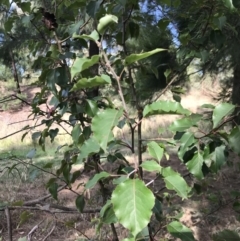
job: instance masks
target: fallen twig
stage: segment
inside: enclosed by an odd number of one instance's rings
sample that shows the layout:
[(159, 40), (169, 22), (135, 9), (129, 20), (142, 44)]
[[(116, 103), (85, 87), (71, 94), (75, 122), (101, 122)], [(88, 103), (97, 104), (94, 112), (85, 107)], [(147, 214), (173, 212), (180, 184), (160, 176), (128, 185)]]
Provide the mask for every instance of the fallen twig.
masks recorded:
[(48, 240), (47, 239), (52, 233), (56, 227), (56, 223), (55, 223), (50, 231), (42, 241)]
[(9, 209), (9, 207), (5, 207), (4, 211), (5, 209), (5, 213), (7, 220), (8, 234), (9, 241), (12, 241), (12, 230), (11, 217)]
[(28, 237), (28, 241), (31, 241), (32, 234), (37, 230), (39, 226), (43, 221), (43, 219), (41, 222), (34, 226), (28, 234), (27, 239)]

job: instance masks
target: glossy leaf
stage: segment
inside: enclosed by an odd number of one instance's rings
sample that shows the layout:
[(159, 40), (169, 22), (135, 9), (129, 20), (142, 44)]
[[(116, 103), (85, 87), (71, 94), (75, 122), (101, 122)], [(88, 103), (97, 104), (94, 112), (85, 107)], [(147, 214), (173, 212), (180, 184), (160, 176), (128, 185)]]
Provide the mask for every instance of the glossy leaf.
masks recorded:
[(116, 223), (117, 221), (117, 217), (115, 215), (112, 204), (110, 200), (108, 200), (106, 204), (103, 207), (100, 212), (100, 216), (102, 220), (102, 222), (107, 224)]
[(129, 229), (133, 236), (136, 237), (138, 233), (144, 229), (148, 224), (150, 220), (152, 213), (152, 209), (154, 206), (155, 199), (153, 194), (145, 185), (141, 180), (137, 179), (129, 179), (124, 182), (118, 185), (112, 194), (112, 201), (113, 207), (115, 214), (119, 221), (125, 228)]
[(81, 163), (84, 159), (92, 155), (93, 154), (98, 153), (100, 150), (100, 146), (98, 142), (92, 137), (91, 136), (88, 140), (84, 141), (83, 145), (80, 148), (81, 151), (80, 152), (77, 163)]
[(56, 129), (51, 129), (49, 130), (49, 134), (51, 141), (52, 142), (53, 142), (55, 138), (58, 134), (59, 130), (58, 128), (54, 128)]
[(92, 78), (86, 79), (88, 78), (83, 78), (77, 81), (77, 84), (76, 82), (71, 90), (72, 91), (74, 91), (85, 88), (90, 88), (97, 87), (103, 85), (112, 83), (110, 77), (106, 75), (102, 75), (100, 78), (100, 76), (96, 76)]
[(192, 173), (196, 178), (200, 180), (203, 179), (202, 167), (203, 165), (204, 159), (203, 161), (203, 157), (199, 152), (197, 153), (196, 153), (192, 159), (193, 160), (188, 161), (186, 165), (190, 173)]
[(98, 41), (99, 39), (99, 35), (97, 31), (95, 29), (90, 35), (82, 34), (83, 35), (78, 35), (74, 33), (72, 37), (74, 38), (72, 39), (79, 39), (77, 38), (83, 39), (95, 41)]
[(80, 73), (84, 70), (87, 69), (92, 66), (98, 63), (99, 61), (99, 56), (97, 55), (95, 55), (90, 58), (92, 59), (84, 58), (77, 58), (74, 63), (72, 67), (71, 68), (71, 77), (74, 78), (76, 74)]
[(74, 143), (78, 144), (78, 142), (80, 135), (82, 132), (80, 125), (81, 124), (76, 124), (73, 129), (71, 133), (73, 141), (74, 141)]
[(153, 161), (144, 161), (141, 165), (142, 168), (147, 171), (152, 172), (154, 171), (161, 172), (162, 168), (156, 161), (152, 160)]
[(76, 206), (80, 213), (82, 213), (85, 206), (85, 200), (83, 195), (81, 195), (77, 197), (75, 201)]
[(94, 117), (97, 112), (98, 112), (98, 109), (96, 101), (91, 100), (87, 99), (86, 102), (86, 106), (85, 110), (88, 116), (93, 117)]
[(174, 221), (167, 225), (167, 229), (170, 234), (176, 238), (178, 238), (182, 240), (183, 241), (195, 241), (195, 239), (192, 232), (189, 228), (177, 221)]
[(183, 161), (183, 157), (184, 155), (192, 144), (196, 143), (197, 141), (194, 137), (193, 133), (189, 132), (187, 132), (183, 134), (180, 140), (181, 144), (179, 149), (178, 154), (181, 160), (182, 159)]
[(110, 176), (110, 174), (106, 172), (100, 172), (102, 173), (95, 174), (95, 176), (86, 183), (85, 188), (86, 189), (90, 189), (94, 187), (97, 183), (98, 181), (102, 179)]
[(225, 145), (221, 145), (221, 146), (216, 147), (214, 152), (212, 153), (211, 158), (212, 164), (211, 162), (211, 166), (212, 172), (213, 170), (216, 174), (226, 162), (226, 156), (225, 149), (226, 149)]
[(179, 173), (175, 172), (171, 167), (166, 167), (168, 168), (162, 168), (162, 172), (161, 174), (163, 175), (165, 184), (166, 184), (167, 189), (172, 190), (174, 190), (178, 195), (184, 199), (187, 199), (188, 197), (188, 193), (189, 193), (191, 189), (187, 184), (185, 180), (181, 177)]
[(160, 162), (163, 156), (164, 149), (157, 144), (157, 143), (153, 141), (147, 144), (148, 148), (148, 151), (150, 155), (158, 161)]
[(233, 113), (233, 112), (235, 108), (235, 106), (231, 104), (227, 103), (223, 103), (219, 105), (213, 110), (213, 117), (212, 115), (213, 124), (213, 128), (216, 128), (221, 122), (223, 118)]
[(234, 127), (231, 131), (230, 135), (228, 137), (229, 145), (230, 147), (235, 153), (240, 154), (240, 128), (239, 126), (235, 126), (237, 127)]
[(198, 114), (191, 114), (191, 115), (181, 119), (174, 121), (169, 127), (170, 130), (173, 131), (183, 131), (193, 126), (195, 126), (202, 117), (202, 115)]
[(123, 110), (108, 109), (104, 109), (106, 110), (100, 111), (93, 117), (92, 122), (92, 129), (95, 140), (96, 139), (103, 150), (106, 151), (107, 145), (108, 143), (114, 139), (114, 137), (112, 131), (113, 127), (116, 126), (123, 113)]
[(143, 113), (144, 117), (161, 114), (175, 114), (186, 115), (190, 115), (190, 111), (186, 109), (183, 108), (181, 104), (177, 102), (167, 101), (158, 101), (151, 104), (147, 105), (146, 105), (143, 111)]
[(108, 14), (106, 15), (99, 20), (99, 25), (98, 23), (97, 29), (100, 34), (103, 34), (109, 26), (110, 25), (114, 23), (117, 23), (118, 21), (118, 20), (117, 16), (111, 15), (112, 14)]
[(157, 49), (147, 52), (139, 54), (132, 54), (126, 57), (125, 60), (125, 64), (126, 66), (136, 62), (145, 58), (147, 58), (152, 55), (162, 51), (166, 51), (166, 49), (157, 48)]
[(57, 200), (58, 194), (58, 189), (57, 191), (58, 187), (58, 184), (56, 183), (52, 183), (50, 184), (48, 190), (49, 188), (49, 191), (54, 199)]

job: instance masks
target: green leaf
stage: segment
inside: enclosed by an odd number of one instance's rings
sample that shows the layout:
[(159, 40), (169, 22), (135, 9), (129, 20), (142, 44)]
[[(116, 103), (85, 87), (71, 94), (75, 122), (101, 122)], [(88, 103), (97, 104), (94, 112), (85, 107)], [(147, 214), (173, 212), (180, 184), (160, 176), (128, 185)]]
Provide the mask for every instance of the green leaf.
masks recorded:
[(226, 147), (225, 145), (221, 145), (221, 146), (216, 147), (214, 152), (212, 153), (211, 157), (212, 165), (211, 163), (211, 168), (216, 174), (226, 162), (226, 158), (225, 151)]
[(213, 238), (212, 236), (213, 241), (240, 241), (240, 237), (236, 231), (233, 231), (231, 230), (226, 229), (222, 231), (217, 233), (213, 234)]
[(73, 129), (71, 133), (72, 138), (75, 144), (78, 144), (78, 142), (80, 135), (82, 132), (80, 125), (81, 124), (76, 124)]
[(163, 19), (160, 19), (158, 23), (158, 28), (159, 26), (160, 30), (165, 31), (165, 30), (169, 24), (170, 22), (170, 20), (166, 18), (161, 18)]
[(125, 228), (129, 229), (133, 236), (136, 237), (138, 233), (144, 229), (148, 224), (150, 220), (152, 213), (152, 209), (154, 206), (155, 199), (153, 194), (145, 185), (141, 180), (137, 179), (129, 179), (124, 182), (118, 185), (112, 194), (112, 201), (113, 207), (115, 214), (119, 221)]
[(65, 32), (66, 32), (70, 35), (72, 35), (77, 32), (78, 32), (81, 27), (84, 23), (83, 24), (83, 20), (81, 20), (77, 22), (76, 23), (67, 25), (67, 28), (66, 26)]
[(160, 162), (163, 156), (164, 149), (157, 144), (157, 143), (153, 141), (147, 144), (148, 147), (148, 151), (151, 156), (156, 159)]
[(80, 39), (78, 38), (83, 39), (95, 41), (98, 41), (99, 39), (99, 35), (97, 31), (95, 30), (89, 35), (84, 35), (86, 34), (79, 35), (78, 36), (75, 32), (72, 37), (74, 39)]
[(99, 1), (90, 1), (86, 7), (86, 10), (87, 14), (93, 18), (95, 18), (97, 13), (99, 10), (100, 5), (102, 4), (102, 0), (97, 0)]
[(77, 197), (75, 201), (76, 206), (80, 213), (82, 213), (85, 206), (85, 200), (83, 195), (81, 195)]
[(152, 160), (153, 161), (144, 161), (141, 165), (142, 168), (147, 171), (152, 172), (154, 171), (161, 172), (162, 168), (157, 162)]
[(202, 116), (203, 115), (197, 114), (191, 114), (190, 116), (186, 117), (183, 118), (175, 121), (169, 126), (169, 129), (172, 131), (180, 131), (180, 132), (185, 130), (191, 127), (196, 125), (199, 120), (201, 120)]
[(85, 188), (86, 189), (90, 189), (94, 187), (98, 181), (102, 179), (110, 176), (110, 174), (106, 172), (100, 172), (102, 173), (95, 174), (95, 176), (86, 183)]
[(58, 184), (56, 183), (52, 183), (48, 186), (50, 187), (48, 188), (50, 193), (55, 200), (57, 200), (58, 194), (57, 188), (58, 190)]
[(106, 151), (107, 146), (108, 142), (112, 141), (114, 138), (112, 131), (113, 127), (116, 126), (123, 113), (123, 110), (108, 109), (104, 109), (106, 110), (100, 111), (93, 117), (92, 122), (92, 128), (93, 134), (95, 138), (96, 139), (103, 150)]
[(132, 54), (126, 57), (125, 60), (125, 66), (129, 65), (135, 62), (148, 57), (154, 54), (162, 51), (166, 51), (166, 49), (157, 48), (157, 49), (147, 52), (139, 54)]
[(21, 237), (23, 238), (19, 238), (18, 241), (27, 241), (27, 237)]
[(103, 34), (109, 26), (110, 25), (114, 23), (118, 23), (118, 17), (114, 15), (108, 14), (106, 15), (99, 20), (99, 25), (98, 23), (97, 29), (100, 34)]
[(231, 10), (235, 9), (234, 4), (233, 6), (233, 1), (231, 0), (223, 0), (224, 5)]
[(20, 220), (17, 227), (18, 228), (24, 223), (26, 223), (33, 214), (28, 211), (23, 211), (20, 215)]
[(116, 185), (117, 185), (123, 182), (127, 179), (129, 178), (126, 176), (122, 176), (118, 178), (113, 180), (113, 184)]
[(178, 154), (181, 160), (182, 158), (183, 160), (183, 157), (186, 152), (192, 144), (196, 143), (197, 141), (194, 136), (194, 134), (190, 132), (185, 132), (187, 133), (184, 133), (180, 140), (181, 144), (179, 149)]
[(240, 153), (240, 128), (239, 126), (235, 126), (237, 127), (234, 127), (231, 131), (230, 135), (228, 136), (228, 140), (230, 148), (236, 153), (239, 155)]
[(155, 199), (155, 204), (153, 209), (153, 213), (154, 213), (156, 218), (158, 221), (162, 221), (162, 213), (163, 215), (162, 210), (162, 205), (160, 201), (156, 198)]
[(192, 173), (196, 178), (200, 180), (203, 179), (202, 167), (203, 165), (204, 159), (203, 161), (203, 157), (199, 152), (197, 153), (196, 153), (192, 159), (193, 160), (188, 161), (186, 165), (190, 173)]
[(227, 103), (222, 103), (216, 107), (213, 111), (213, 117), (212, 115), (213, 124), (213, 128), (215, 128), (219, 125), (223, 118), (227, 116), (228, 115), (232, 114), (235, 108), (235, 105), (234, 105)]
[(86, 112), (88, 116), (93, 117), (95, 116), (98, 111), (97, 103), (95, 101), (87, 99), (86, 101), (86, 105), (85, 112)]
[(11, 202), (11, 206), (23, 206), (24, 205), (24, 201), (20, 200), (21, 201), (16, 201), (12, 203)]
[(218, 17), (213, 20), (214, 21), (214, 25), (215, 23), (217, 27), (218, 27), (221, 31), (223, 27), (226, 23), (227, 19), (225, 16), (220, 16), (222, 17)]
[(184, 225), (177, 221), (174, 221), (167, 225), (167, 229), (169, 233), (173, 236), (177, 238), (179, 238), (183, 241), (195, 241), (194, 237), (192, 233), (191, 229), (190, 229)]
[(31, 9), (31, 2), (20, 2), (22, 3), (18, 3), (18, 7), (20, 7), (21, 8), (23, 12), (27, 12), (30, 13)]
[(77, 163), (81, 163), (84, 159), (92, 155), (93, 154), (98, 153), (100, 150), (100, 146), (98, 142), (92, 137), (91, 137), (87, 140), (86, 140), (80, 148), (81, 151), (80, 152)]
[(107, 202), (101, 210), (100, 212), (100, 216), (102, 220), (102, 222), (108, 224), (115, 223), (117, 222), (117, 218), (114, 212), (112, 204), (110, 200), (107, 201)]
[(139, 35), (139, 31), (140, 27), (139, 29), (139, 24), (136, 23), (132, 21), (129, 21), (128, 24), (129, 31), (131, 38), (137, 38)]
[(146, 105), (143, 111), (143, 113), (144, 117), (161, 114), (175, 114), (190, 115), (191, 112), (188, 110), (183, 108), (181, 104), (177, 102), (167, 101), (158, 101), (151, 104), (147, 105)]
[(34, 148), (32, 149), (27, 153), (26, 158), (31, 159), (34, 157), (35, 157), (36, 153), (36, 149)]
[(77, 81), (77, 84), (76, 82), (71, 90), (72, 91), (74, 91), (85, 88), (91, 88), (107, 84), (111, 84), (111, 80), (109, 76), (105, 75), (101, 75), (101, 78), (100, 76), (96, 76), (92, 78), (83, 78)]
[(51, 141), (52, 142), (53, 142), (55, 138), (58, 134), (59, 130), (58, 128), (54, 128), (56, 129), (51, 129), (49, 130), (49, 134)]
[(76, 74), (80, 73), (84, 70), (87, 69), (92, 66), (98, 63), (99, 61), (99, 55), (95, 55), (90, 58), (92, 59), (84, 58), (77, 58), (74, 63), (72, 67), (71, 68), (71, 74), (72, 80)]
[(205, 50), (204, 50), (200, 52), (201, 59), (203, 63), (207, 62), (209, 58), (209, 52)]
[(162, 168), (162, 173), (167, 189), (176, 191), (179, 196), (186, 199), (188, 198), (188, 193), (189, 193), (191, 189), (187, 184), (185, 180), (180, 176), (180, 174), (174, 171), (173, 171), (171, 167), (166, 167), (168, 168)]

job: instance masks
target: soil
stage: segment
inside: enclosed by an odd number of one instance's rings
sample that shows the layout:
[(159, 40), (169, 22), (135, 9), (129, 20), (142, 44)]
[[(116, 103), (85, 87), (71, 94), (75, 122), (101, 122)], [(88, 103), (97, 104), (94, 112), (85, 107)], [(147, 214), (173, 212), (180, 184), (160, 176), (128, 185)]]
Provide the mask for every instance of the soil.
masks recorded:
[[(81, 184), (87, 181), (92, 173), (88, 173), (81, 176), (72, 186), (71, 190), (65, 189), (59, 192), (57, 201), (50, 197), (43, 201), (25, 210), (21, 209), (21, 206), (10, 211), (12, 235), (13, 235), (13, 241), (28, 236), (28, 240), (74, 241), (87, 240), (113, 240), (110, 228), (109, 226), (103, 226), (100, 232), (96, 235), (99, 213), (98, 211), (101, 198), (96, 188), (94, 188), (85, 196), (86, 202), (86, 209), (93, 212), (81, 214), (77, 212), (67, 213), (60, 209), (54, 209), (54, 207), (64, 206), (70, 208), (75, 208), (76, 193), (80, 193), (83, 189)], [(224, 167), (222, 171), (218, 174), (209, 176), (207, 180), (201, 183), (205, 189), (203, 194), (199, 195), (195, 194), (188, 200), (181, 200), (173, 195), (168, 202), (164, 201), (163, 206), (163, 212), (168, 220), (164, 219), (153, 227), (156, 232), (156, 240), (181, 240), (171, 237), (166, 231), (166, 221), (169, 222), (170, 218), (175, 215), (177, 210), (182, 212), (181, 222), (191, 229), (197, 241), (208, 241), (212, 240), (212, 234), (227, 229), (234, 230), (239, 233), (239, 214), (232, 208), (235, 200), (231, 193), (234, 191), (239, 191), (240, 182), (239, 177), (238, 157), (231, 155), (230, 159), (233, 165)], [(26, 201), (38, 199), (49, 194), (45, 184), (49, 177), (48, 175), (40, 176), (34, 181), (30, 181), (23, 178), (20, 181), (16, 173), (11, 178), (4, 172), (0, 172), (0, 210), (3, 201), (14, 202), (19, 200)], [(30, 113), (30, 106), (23, 105), (13, 111), (4, 111), (0, 113), (0, 123), (3, 128), (9, 128), (9, 123), (16, 121), (26, 120), (27, 113)], [(208, 96), (202, 94), (195, 90), (182, 98), (182, 102), (183, 106), (196, 112), (199, 106), (205, 103), (212, 103), (212, 99)], [(187, 171), (175, 154), (171, 154), (169, 160), (163, 160), (162, 165), (169, 166), (186, 176), (187, 183), (192, 184), (194, 181), (191, 176), (187, 175)], [(8, 236), (9, 226), (6, 211), (0, 211), (0, 241), (10, 240)], [(165, 192), (163, 183), (157, 180), (152, 187), (160, 196)], [(30, 101), (37, 89), (26, 88), (27, 97), (27, 101)], [(127, 237), (121, 226), (115, 225), (120, 238)], [(152, 177), (145, 174), (146, 180), (152, 180)], [(107, 170), (112, 169), (112, 166), (105, 166)], [(81, 166), (74, 166), (75, 170), (81, 168)]]

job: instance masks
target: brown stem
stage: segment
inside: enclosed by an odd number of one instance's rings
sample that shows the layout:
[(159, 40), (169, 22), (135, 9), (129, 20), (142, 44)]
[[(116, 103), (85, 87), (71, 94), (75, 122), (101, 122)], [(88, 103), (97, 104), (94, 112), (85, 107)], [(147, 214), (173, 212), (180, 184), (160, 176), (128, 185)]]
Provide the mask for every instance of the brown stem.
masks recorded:
[(12, 65), (14, 80), (16, 83), (17, 92), (20, 94), (21, 94), (21, 91), (19, 81), (17, 70), (16, 65), (14, 58), (14, 56), (12, 50), (8, 51), (10, 52), (10, 54)]
[(138, 117), (139, 121), (138, 128), (138, 164), (139, 172), (139, 176), (142, 180), (143, 176), (143, 173), (141, 165), (142, 163), (142, 130), (141, 125), (142, 127), (142, 121), (143, 115), (142, 113), (143, 109), (138, 109)]
[(8, 240), (11, 241), (12, 241), (12, 228), (11, 217), (10, 212), (8, 207), (5, 207), (5, 213), (7, 220), (8, 234)]

